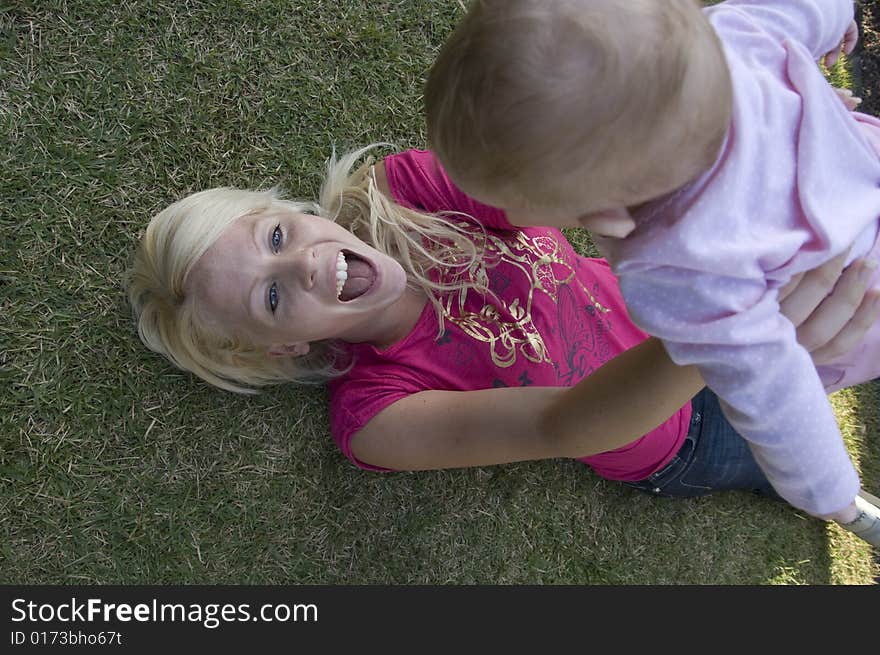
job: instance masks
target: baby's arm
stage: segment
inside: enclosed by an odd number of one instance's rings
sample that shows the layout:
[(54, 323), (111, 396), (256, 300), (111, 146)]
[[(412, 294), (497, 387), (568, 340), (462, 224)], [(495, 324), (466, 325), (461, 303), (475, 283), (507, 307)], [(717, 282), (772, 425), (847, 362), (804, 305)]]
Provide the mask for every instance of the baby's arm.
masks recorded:
[(855, 45), (854, 0), (728, 0), (721, 4), (707, 9), (707, 15), (732, 10), (742, 11), (760, 25), (762, 29), (776, 36), (780, 41), (793, 40), (801, 43), (811, 52), (815, 60), (840, 50), (841, 42), (846, 40), (845, 51), (850, 52)]
[(793, 505), (824, 518), (850, 506), (859, 488), (859, 481), (840, 434), (833, 411), (807, 351), (797, 344), (792, 324), (780, 314), (775, 291), (767, 290), (762, 281), (713, 275), (703, 272), (657, 266), (620, 271), (621, 286), (633, 320), (644, 330), (662, 339), (672, 359), (680, 365), (697, 364), (707, 384), (721, 399), (727, 418), (749, 443), (760, 466), (776, 490)]

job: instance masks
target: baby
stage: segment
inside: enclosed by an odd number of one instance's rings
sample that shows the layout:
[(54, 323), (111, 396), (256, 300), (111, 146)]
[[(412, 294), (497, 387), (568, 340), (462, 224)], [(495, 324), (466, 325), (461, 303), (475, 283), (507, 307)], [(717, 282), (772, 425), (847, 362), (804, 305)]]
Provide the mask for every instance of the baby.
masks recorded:
[[(478, 200), (503, 208), (512, 224), (587, 227), (615, 270), (633, 319), (645, 331), (662, 339), (671, 357), (680, 365), (695, 364), (722, 402), (728, 419), (749, 442), (758, 461), (780, 495), (811, 514), (853, 522), (860, 483), (840, 433), (826, 393), (880, 375), (880, 326), (875, 325), (857, 349), (818, 370), (796, 340), (793, 326), (780, 312), (776, 292), (793, 277), (844, 252), (876, 261), (880, 194), (880, 120), (848, 110), (823, 76), (816, 60), (825, 55), (827, 64), (854, 47), (857, 37), (852, 0), (732, 0), (703, 10), (694, 0), (478, 0), (443, 48), (430, 74), (425, 94), (429, 140), (453, 180)], [(863, 272), (880, 288), (880, 278), (869, 264)]]

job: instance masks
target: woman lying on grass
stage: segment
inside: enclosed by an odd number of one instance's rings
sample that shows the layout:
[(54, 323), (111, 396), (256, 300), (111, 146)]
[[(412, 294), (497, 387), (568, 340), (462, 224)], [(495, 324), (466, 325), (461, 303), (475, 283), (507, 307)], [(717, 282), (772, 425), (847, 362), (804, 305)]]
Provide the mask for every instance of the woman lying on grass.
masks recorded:
[[(478, 466), (561, 457), (579, 459), (603, 476), (657, 495), (686, 497), (735, 488), (777, 497), (755, 462), (744, 440), (732, 430), (695, 369), (674, 366), (657, 340), (648, 338), (628, 320), (615, 278), (604, 261), (577, 255), (560, 230), (512, 227), (502, 211), (478, 203), (457, 190), (429, 151), (406, 151), (351, 171), (367, 149), (331, 162), (319, 203), (288, 202), (269, 192), (214, 189), (189, 196), (152, 218), (136, 256), (129, 292), (143, 343), (215, 386), (239, 393), (278, 382), (328, 382), (332, 436), (341, 450), (357, 466), (374, 471), (415, 470)], [(817, 365), (845, 351), (860, 339), (880, 312), (878, 298), (864, 292), (871, 267), (859, 261), (840, 274), (841, 259), (790, 284), (779, 297), (782, 306)], [(637, 378), (629, 373), (640, 366), (653, 375)]]

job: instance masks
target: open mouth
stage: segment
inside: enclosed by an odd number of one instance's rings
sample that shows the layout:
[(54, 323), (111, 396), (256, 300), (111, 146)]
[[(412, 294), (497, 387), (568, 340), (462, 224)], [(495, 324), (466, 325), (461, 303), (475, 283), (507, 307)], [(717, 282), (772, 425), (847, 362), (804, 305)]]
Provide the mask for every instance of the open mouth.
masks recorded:
[(336, 266), (336, 285), (337, 299), (343, 302), (348, 302), (365, 294), (374, 285), (376, 274), (369, 262), (357, 255), (347, 250), (338, 252)]

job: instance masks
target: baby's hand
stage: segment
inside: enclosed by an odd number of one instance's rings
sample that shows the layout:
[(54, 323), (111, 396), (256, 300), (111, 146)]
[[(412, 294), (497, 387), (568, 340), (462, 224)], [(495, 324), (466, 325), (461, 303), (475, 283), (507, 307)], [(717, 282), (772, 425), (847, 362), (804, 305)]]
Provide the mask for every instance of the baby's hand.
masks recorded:
[(853, 92), (845, 88), (833, 87), (839, 97), (848, 110), (854, 111), (862, 101), (861, 98), (853, 96)]
[(844, 35), (842, 44), (838, 46), (823, 57), (823, 62), (826, 68), (831, 68), (837, 61), (842, 51), (849, 56), (854, 49), (858, 40), (858, 29), (856, 21), (852, 20)]

